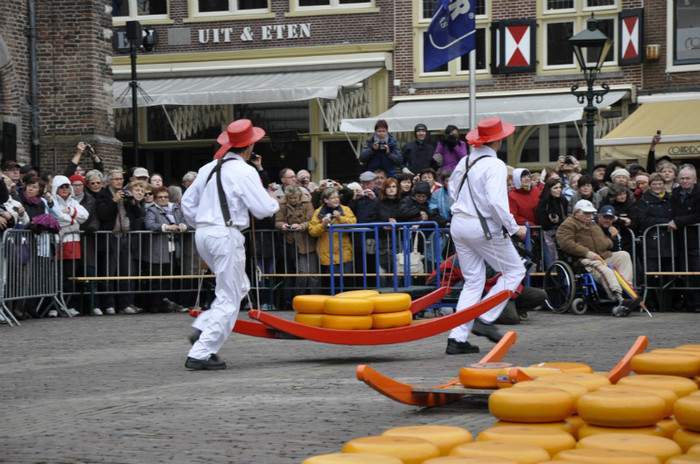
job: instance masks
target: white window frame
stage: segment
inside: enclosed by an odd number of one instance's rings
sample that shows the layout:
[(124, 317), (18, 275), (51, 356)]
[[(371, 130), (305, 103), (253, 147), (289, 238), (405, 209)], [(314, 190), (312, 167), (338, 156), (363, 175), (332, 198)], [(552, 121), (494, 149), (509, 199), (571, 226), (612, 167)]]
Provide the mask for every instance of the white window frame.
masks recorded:
[(700, 71), (700, 63), (692, 64), (674, 64), (673, 58), (675, 50), (675, 7), (674, 0), (667, 0), (667, 28), (666, 42), (667, 46), (666, 61), (666, 72), (685, 72)]
[[(547, 62), (548, 46), (547, 35), (547, 25), (555, 23), (574, 22), (574, 29), (573, 36), (586, 29), (586, 22), (590, 15), (586, 14), (578, 14), (574, 16), (570, 15), (562, 15), (555, 18), (553, 16), (542, 22), (541, 33), (542, 54), (541, 67), (542, 71), (554, 71), (561, 70), (578, 69), (578, 64), (572, 52), (572, 65), (549, 65)], [(612, 60), (603, 62), (603, 67), (619, 66), (618, 47), (618, 30), (619, 28), (618, 13), (616, 10), (613, 16), (597, 16), (596, 19), (601, 20), (612, 20), (613, 26), (613, 33), (611, 39), (613, 40), (612, 53)]]
[(216, 17), (234, 15), (257, 15), (270, 12), (271, 0), (267, 0), (267, 8), (249, 9), (238, 9), (239, 0), (228, 0), (229, 5), (229, 9), (225, 10), (206, 12), (199, 12), (199, 0), (191, 0), (193, 4), (192, 7), (194, 12), (194, 16), (199, 18), (204, 17)]
[(123, 0), (128, 2), (130, 14), (129, 16), (112, 16), (113, 22), (123, 22), (135, 20), (141, 21), (146, 20), (165, 20), (169, 19), (170, 3), (171, 0), (164, 0), (166, 3), (166, 14), (156, 14), (140, 15), (136, 13), (138, 10), (137, 6), (138, 0)]
[(375, 7), (374, 0), (370, 0), (360, 3), (355, 3), (341, 4), (339, 0), (328, 0), (328, 5), (300, 6), (298, 0), (292, 0), (293, 7), (295, 12), (308, 12), (334, 10), (332, 11), (341, 10), (348, 10), (374, 8)]

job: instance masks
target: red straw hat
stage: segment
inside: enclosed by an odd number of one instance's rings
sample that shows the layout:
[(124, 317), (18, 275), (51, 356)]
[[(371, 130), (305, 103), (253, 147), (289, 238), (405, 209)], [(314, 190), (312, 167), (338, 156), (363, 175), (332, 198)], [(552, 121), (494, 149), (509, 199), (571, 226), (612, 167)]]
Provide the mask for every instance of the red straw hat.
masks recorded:
[(262, 128), (254, 127), (249, 119), (240, 119), (229, 124), (226, 131), (220, 134), (217, 140), (218, 143), (222, 145), (215, 155), (214, 159), (222, 158), (228, 151), (232, 147), (245, 147), (259, 140), (265, 136), (265, 132)]
[(466, 139), (469, 144), (478, 147), (484, 144), (502, 139), (508, 136), (514, 132), (515, 126), (511, 124), (502, 122), (499, 118), (495, 117), (487, 118), (479, 122), (477, 129), (471, 131), (466, 135)]

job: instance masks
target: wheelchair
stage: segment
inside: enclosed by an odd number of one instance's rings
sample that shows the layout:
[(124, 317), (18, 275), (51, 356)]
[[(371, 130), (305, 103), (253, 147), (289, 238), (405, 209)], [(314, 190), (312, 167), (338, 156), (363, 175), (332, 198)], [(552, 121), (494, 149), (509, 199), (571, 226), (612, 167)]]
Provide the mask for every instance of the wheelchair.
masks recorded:
[(577, 263), (572, 265), (572, 259), (561, 259), (553, 262), (546, 270), (543, 281), (543, 289), (546, 294), (545, 303), (553, 313), (562, 314), (568, 311), (577, 315), (582, 315), (590, 311), (601, 313), (606, 312), (611, 313), (615, 316), (629, 316), (629, 309), (617, 305), (617, 302), (609, 298), (605, 289), (593, 279), (592, 274), (585, 269), (583, 265)]

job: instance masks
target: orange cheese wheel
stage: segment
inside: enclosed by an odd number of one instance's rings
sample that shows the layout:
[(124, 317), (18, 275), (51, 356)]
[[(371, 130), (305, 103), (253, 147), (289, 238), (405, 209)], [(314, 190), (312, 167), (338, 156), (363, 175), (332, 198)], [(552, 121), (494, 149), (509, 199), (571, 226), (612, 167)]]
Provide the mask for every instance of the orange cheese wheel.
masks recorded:
[(688, 344), (686, 345), (681, 345), (674, 348), (676, 349), (683, 350), (696, 351), (700, 351), (700, 345), (694, 344)]
[(599, 434), (610, 433), (624, 433), (643, 434), (668, 438), (659, 426), (639, 427), (603, 427), (586, 424), (578, 430), (578, 438), (579, 440), (586, 437)]
[(527, 381), (514, 384), (513, 386), (517, 388), (529, 387), (536, 388), (554, 388), (564, 390), (573, 396), (575, 400), (588, 392), (587, 388), (579, 384), (568, 382), (549, 382), (546, 377), (536, 381)]
[(700, 463), (700, 454), (687, 454), (685, 455), (675, 456), (667, 460), (665, 464), (695, 464)]
[(556, 457), (556, 461), (564, 464), (570, 461), (580, 460), (597, 464), (662, 464), (658, 458), (649, 454), (637, 451), (610, 449), (602, 449), (588, 448), (584, 449), (579, 448), (560, 452)]
[(646, 387), (637, 385), (625, 385), (618, 384), (614, 385), (601, 387), (596, 391), (617, 391), (624, 390), (645, 392), (654, 394), (662, 398), (665, 402), (664, 417), (670, 417), (673, 413), (673, 406), (678, 397), (672, 390), (665, 388)]
[(587, 393), (579, 398), (577, 404), (579, 416), (588, 424), (606, 427), (641, 427), (652, 426), (664, 418), (665, 402), (660, 396), (645, 392), (637, 392), (626, 390), (612, 390), (608, 391), (596, 391)]
[(673, 411), (674, 419), (683, 427), (695, 432), (700, 432), (700, 396), (687, 396), (680, 399), (675, 403)]
[(573, 413), (575, 401), (571, 394), (559, 389), (549, 388), (524, 388), (499, 389), (489, 396), (488, 402), (490, 413), (500, 420), (515, 422), (553, 422), (562, 421)]
[(423, 464), (517, 464), (517, 462), (511, 459), (493, 456), (489, 457), (473, 456), (446, 456), (442, 457), (434, 458), (425, 461)]
[(677, 430), (681, 427), (673, 417), (663, 419), (656, 424), (661, 430), (665, 438), (672, 439), (675, 432)]
[(458, 445), (450, 453), (451, 456), (464, 456), (499, 457), (511, 459), (520, 464), (535, 464), (550, 459), (549, 455), (546, 450), (538, 446), (529, 444), (506, 442), (494, 442), (483, 441)]
[(687, 452), (687, 450), (693, 446), (700, 444), (700, 432), (695, 432), (684, 428), (680, 428), (675, 431), (673, 437), (673, 441), (679, 445), (683, 452)]
[(427, 440), (437, 446), (442, 456), (447, 456), (452, 449), (459, 444), (473, 442), (473, 435), (467, 430), (463, 428), (454, 426), (434, 425), (423, 425), (421, 426), (409, 426), (393, 428), (382, 433), (381, 435), (418, 437)]
[(565, 421), (570, 429), (570, 433), (578, 440), (578, 433), (583, 426), (586, 425), (582, 418), (577, 415), (573, 415), (566, 418)]
[[(525, 424), (521, 422), (517, 422), (501, 421), (499, 420), (493, 424), (492, 428), (501, 427), (521, 427), (525, 425), (528, 427), (539, 429), (553, 429), (563, 431), (575, 437), (574, 433), (575, 429), (571, 424), (565, 421), (552, 422), (544, 423), (529, 423)], [(576, 415), (571, 417), (577, 417)]]
[(691, 446), (687, 451), (687, 454), (700, 454), (700, 444), (699, 444)]
[(374, 313), (382, 313), (404, 311), (409, 310), (412, 302), (410, 294), (406, 293), (386, 293), (367, 297), (367, 299), (373, 302), (374, 308)]
[(338, 293), (333, 297), (340, 298), (364, 298), (372, 296), (380, 295), (380, 292), (376, 290), (366, 290), (355, 290)]
[(543, 367), (556, 368), (560, 369), (563, 373), (593, 373), (593, 369), (589, 365), (581, 363), (571, 362), (541, 362), (543, 363), (532, 364), (531, 367)]
[(293, 309), (298, 313), (319, 314), (323, 314), (324, 312), (325, 301), (331, 297), (328, 295), (298, 295), (293, 298), (292, 305)]
[(634, 375), (621, 378), (617, 383), (621, 385), (637, 385), (671, 389), (680, 398), (684, 397), (693, 392), (698, 390), (698, 385), (690, 379), (677, 376), (659, 375)]
[(328, 454), (311, 457), (303, 461), (302, 464), (365, 464), (369, 463), (376, 464), (403, 464), (402, 460), (396, 457), (377, 454), (363, 453), (337, 453), (335, 454)]
[(592, 373), (589, 374), (585, 373), (563, 373), (549, 376), (545, 379), (550, 382), (569, 382), (578, 384), (584, 386), (590, 391), (594, 391), (602, 386), (611, 384), (609, 380), (604, 375)]
[(497, 376), (502, 369), (512, 367), (511, 363), (494, 362), (490, 363), (473, 363), (460, 369), (459, 374), (460, 383), (464, 386), (470, 388), (476, 388), (493, 389), (497, 388)]
[(577, 444), (577, 448), (618, 449), (616, 450), (639, 451), (657, 457), (662, 463), (671, 457), (677, 455), (682, 454), (681, 447), (673, 441), (666, 438), (646, 435), (617, 433), (594, 435), (580, 439)]
[(405, 436), (394, 436), (385, 435), (381, 436), (371, 436), (359, 438), (351, 440), (344, 445), (342, 449), (342, 453), (367, 453), (378, 454), (396, 457), (402, 460), (403, 464), (420, 464), (426, 460), (440, 455), (438, 447), (429, 441), (421, 438)]
[[(689, 394), (688, 396), (700, 396), (700, 390), (696, 391), (695, 391)], [(698, 378), (696, 376), (696, 382)]]
[[(561, 374), (564, 372), (560, 369), (551, 367), (519, 367), (520, 371), (534, 379), (546, 377), (557, 374)], [(506, 368), (501, 370), (498, 375), (503, 377), (509, 375), (509, 369)], [(500, 383), (499, 386), (503, 386)]]
[(324, 314), (318, 314), (296, 313), (294, 319), (294, 321), (298, 323), (312, 326), (317, 327), (323, 327), (323, 322)]
[(590, 461), (572, 460), (568, 460), (564, 462), (560, 460), (552, 460), (548, 461), (544, 461), (538, 464), (595, 464)]
[(657, 349), (650, 351), (650, 353), (661, 354), (680, 354), (693, 356), (700, 357), (700, 350), (684, 350), (673, 348), (660, 348), (662, 349)]
[(377, 329), (382, 329), (406, 326), (412, 322), (413, 316), (410, 310), (405, 310), (405, 311), (382, 313), (375, 313), (371, 315), (372, 319), (372, 328)]
[(354, 330), (367, 330), (372, 328), (372, 315), (360, 316), (338, 315), (332, 315), (326, 314), (323, 318), (323, 327), (331, 329)]
[(564, 450), (575, 448), (576, 442), (572, 435), (566, 432), (552, 428), (544, 428), (530, 427), (526, 425), (518, 427), (516, 426), (496, 427), (487, 429), (481, 432), (477, 437), (477, 441), (486, 441), (509, 442), (529, 444), (539, 446), (545, 449), (551, 457)]
[(372, 314), (374, 306), (370, 300), (363, 298), (338, 298), (334, 297), (326, 300), (324, 307), (324, 313), (334, 315), (357, 315), (359, 316)]
[(691, 355), (662, 353), (642, 353), (634, 356), (631, 360), (631, 367), (634, 372), (642, 375), (646, 374), (655, 375), (671, 375), (683, 377), (693, 377), (700, 374), (700, 357)]

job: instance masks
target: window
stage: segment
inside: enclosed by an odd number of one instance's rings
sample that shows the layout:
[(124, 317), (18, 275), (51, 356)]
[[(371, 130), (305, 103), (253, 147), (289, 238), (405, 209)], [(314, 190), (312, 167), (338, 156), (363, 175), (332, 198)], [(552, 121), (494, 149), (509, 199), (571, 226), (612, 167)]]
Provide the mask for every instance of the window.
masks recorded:
[(198, 13), (225, 13), (225, 14), (245, 11), (258, 10), (268, 11), (268, 0), (197, 0)]
[(168, 13), (168, 4), (167, 0), (112, 0), (112, 16), (118, 18), (131, 19), (129, 18), (137, 19), (146, 16), (157, 16), (166, 17)]
[[(437, 0), (421, 0), (421, 19), (430, 21), (435, 10), (438, 2)], [(486, 15), (486, 0), (475, 0), (475, 10), (477, 17)]]
[(338, 9), (355, 8), (367, 8), (372, 6), (372, 0), (297, 0), (297, 10), (302, 9), (321, 9), (334, 8)]
[(673, 11), (675, 22), (675, 26), (672, 31), (673, 63), (675, 65), (700, 64), (700, 0), (674, 0), (674, 6)]
[(574, 64), (573, 48), (566, 39), (562, 40), (562, 38), (568, 38), (574, 36), (573, 32), (574, 22), (563, 22), (561, 23), (548, 23), (546, 26), (546, 62), (548, 66), (569, 65)]

